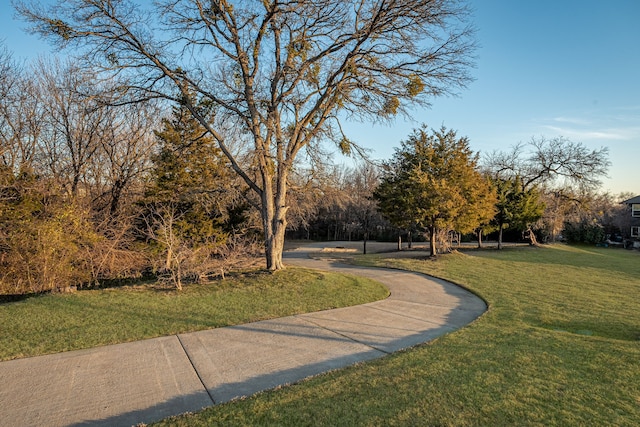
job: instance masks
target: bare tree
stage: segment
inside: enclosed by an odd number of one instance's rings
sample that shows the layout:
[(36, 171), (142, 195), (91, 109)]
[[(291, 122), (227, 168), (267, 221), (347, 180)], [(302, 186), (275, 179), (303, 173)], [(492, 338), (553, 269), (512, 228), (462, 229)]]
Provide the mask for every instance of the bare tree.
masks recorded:
[[(85, 60), (121, 78), (131, 100), (162, 98), (185, 105), (215, 139), (237, 173), (258, 196), (264, 233), (267, 269), (281, 269), (287, 209), (287, 181), (300, 150), (321, 140), (333, 140), (345, 153), (359, 148), (342, 133), (340, 121), (348, 116), (389, 121), (396, 113), (407, 113), (413, 104), (428, 105), (432, 97), (454, 92), (469, 82), (468, 72), (474, 47), (467, 8), (461, 1), (388, 0), (325, 0), (248, 2), (221, 0), (164, 0), (145, 7), (126, 0), (60, 0), (48, 8), (34, 1), (16, 1), (18, 13), (33, 24), (32, 30), (52, 39), (63, 47), (77, 47)], [(244, 165), (231, 149), (230, 131), (238, 129), (250, 148), (251, 161)], [(216, 113), (209, 121), (199, 108), (203, 102), (213, 107)]]
[[(120, 107), (110, 115), (109, 125), (104, 136), (100, 141), (100, 148), (98, 152), (99, 160), (93, 164), (91, 171), (95, 182), (100, 182), (101, 192), (95, 196), (97, 207), (113, 217), (119, 214), (122, 207), (123, 197), (132, 190), (136, 190), (135, 186), (149, 169), (151, 164), (151, 156), (157, 145), (153, 131), (159, 124), (159, 110), (152, 102), (142, 104), (131, 104)], [(141, 188), (136, 188), (141, 193)]]
[(381, 215), (378, 211), (377, 203), (373, 196), (374, 192), (380, 181), (380, 168), (374, 164), (367, 162), (363, 162), (355, 167), (350, 173), (348, 185), (348, 198), (347, 213), (349, 220), (349, 224), (362, 232), (363, 238), (363, 253), (367, 254), (367, 242), (372, 232), (377, 225), (381, 225), (384, 221)]
[(328, 202), (323, 196), (323, 184), (327, 183), (322, 175), (317, 174), (315, 170), (311, 169), (295, 169), (290, 176), (289, 185), (291, 195), (289, 197), (291, 208), (288, 213), (288, 231), (297, 232), (299, 236), (306, 239), (310, 239), (310, 229), (313, 222), (317, 217), (322, 205)]
[[(601, 185), (600, 178), (606, 175), (611, 164), (608, 158), (608, 150), (605, 146), (596, 150), (590, 150), (581, 143), (572, 141), (562, 137), (550, 138), (534, 138), (527, 144), (519, 143), (506, 152), (494, 152), (485, 158), (485, 167), (490, 175), (498, 181), (505, 180), (518, 181), (521, 187), (519, 191), (526, 193), (534, 190), (539, 191), (546, 204), (542, 225), (538, 229), (545, 228), (549, 238), (553, 240), (560, 231), (567, 215), (580, 204), (586, 203), (589, 195)], [(532, 243), (536, 242), (532, 224), (523, 224)]]
[(13, 61), (8, 51), (0, 46), (0, 160), (3, 166), (13, 173), (31, 170), (38, 156), (38, 141), (43, 128), (42, 109), (39, 100), (39, 91), (33, 81), (28, 78), (29, 74), (24, 67)]
[(89, 71), (80, 69), (69, 61), (39, 59), (34, 68), (34, 76), (37, 76), (41, 98), (40, 102), (46, 127), (40, 138), (40, 145), (44, 155), (43, 165), (51, 175), (57, 177), (70, 194), (77, 197), (81, 183), (86, 183), (86, 173), (94, 155), (100, 146), (100, 142), (106, 138), (109, 125), (110, 108), (100, 104), (95, 95), (88, 94), (97, 92), (95, 88), (89, 90), (89, 86), (95, 85), (95, 75)]
[(493, 152), (485, 160), (485, 165), (495, 178), (511, 178), (518, 176), (524, 189), (528, 189), (535, 185), (543, 185), (549, 187), (576, 186), (586, 189), (596, 188), (601, 184), (600, 178), (606, 175), (611, 164), (608, 158), (608, 150), (605, 146), (597, 150), (590, 150), (581, 143), (572, 141), (562, 137), (551, 138), (534, 138), (527, 144), (520, 143), (513, 146), (511, 150), (506, 152)]
[(0, 157), (3, 161), (3, 166), (7, 166), (11, 162), (7, 160), (11, 145), (11, 136), (9, 108), (10, 103), (8, 102), (17, 79), (18, 74), (10, 53), (4, 46), (0, 44)]

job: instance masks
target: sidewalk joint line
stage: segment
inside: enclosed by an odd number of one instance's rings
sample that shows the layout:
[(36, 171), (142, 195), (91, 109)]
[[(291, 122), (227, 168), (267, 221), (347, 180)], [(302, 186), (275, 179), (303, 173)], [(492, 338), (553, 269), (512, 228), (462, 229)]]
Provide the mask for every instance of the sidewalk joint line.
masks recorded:
[[(422, 318), (405, 314), (390, 310), (381, 308), (373, 305), (368, 306), (373, 310), (379, 311), (385, 313), (386, 313), (413, 320), (430, 324), (440, 325), (432, 320), (426, 320)], [(444, 306), (433, 305), (418, 303), (411, 303), (420, 306), (426, 307), (449, 308)]]
[(179, 334), (175, 334), (176, 338), (177, 338), (182, 349), (192, 367), (200, 382), (210, 399), (213, 405), (216, 405), (216, 402), (214, 398), (207, 387), (206, 386), (203, 379), (197, 369), (194, 363), (186, 349), (181, 339)]
[(303, 315), (297, 315), (298, 318), (317, 327), (330, 332), (347, 339), (349, 341), (359, 344), (364, 345), (364, 346), (388, 355), (392, 354), (393, 352), (386, 351), (361, 341), (357, 340), (350, 336), (327, 327), (312, 321), (308, 318)]

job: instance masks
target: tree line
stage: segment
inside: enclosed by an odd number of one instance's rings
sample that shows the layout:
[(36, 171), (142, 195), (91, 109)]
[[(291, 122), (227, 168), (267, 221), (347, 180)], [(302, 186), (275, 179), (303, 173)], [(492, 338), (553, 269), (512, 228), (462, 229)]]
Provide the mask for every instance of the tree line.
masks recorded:
[(431, 256), (437, 255), (438, 246), (446, 249), (450, 244), (452, 232), (458, 241), (463, 234), (475, 235), (481, 248), (483, 234), (497, 233), (498, 248), (502, 248), (503, 232), (507, 229), (522, 233), (522, 238), (535, 245), (540, 239), (551, 242), (561, 237), (573, 242), (597, 243), (609, 236), (623, 234), (628, 215), (619, 203), (629, 195), (620, 195), (617, 200), (610, 195), (599, 193), (600, 178), (605, 176), (610, 165), (607, 148), (590, 150), (582, 144), (563, 138), (534, 138), (528, 143), (517, 144), (508, 151), (490, 153), (481, 160), (479, 154), (471, 152), (467, 137), (458, 137), (455, 131), (443, 128), (434, 131), (424, 127), (415, 131), (401, 146), (390, 161), (384, 163), (381, 182), (373, 194), (385, 218), (409, 235), (414, 230), (429, 236)]
[[(0, 84), (1, 199), (0, 252), (2, 293), (36, 292), (153, 274), (181, 288), (183, 280), (198, 280), (212, 274), (223, 275), (247, 254), (260, 253), (261, 239), (260, 199), (236, 173), (214, 139), (184, 105), (172, 106), (152, 102), (115, 105), (102, 100), (118, 97), (117, 89), (70, 62), (42, 59), (30, 65), (17, 64), (5, 49), (0, 58), (2, 69)], [(429, 239), (432, 254), (445, 250), (460, 236), (475, 236), (481, 246), (483, 236), (494, 232), (501, 246), (503, 231), (526, 232), (530, 241), (557, 239), (563, 231), (570, 240), (595, 242), (626, 228), (619, 226), (626, 218), (612, 196), (598, 193), (598, 180), (609, 167), (606, 149), (588, 151), (583, 145), (561, 138), (536, 140), (483, 156), (471, 151), (468, 140), (445, 128), (431, 130), (422, 126), (402, 142), (393, 158), (385, 162), (362, 161), (353, 168), (332, 165), (326, 154), (293, 168), (287, 182), (291, 190), (287, 220), (288, 238), (322, 240), (362, 240)], [(237, 155), (244, 167), (251, 168), (252, 156)], [(214, 114), (201, 104), (200, 115)]]
[(163, 279), (180, 288), (183, 279), (197, 280), (207, 274), (222, 274), (245, 254), (255, 252), (256, 224), (249, 206), (254, 200), (244, 196), (246, 189), (230, 172), (228, 163), (207, 133), (182, 106), (173, 108), (153, 102), (117, 105), (103, 100), (118, 97), (118, 90), (85, 69), (81, 69), (71, 62), (41, 59), (31, 64), (18, 64), (4, 48), (0, 57), (0, 292), (12, 294), (98, 285), (102, 282), (151, 275)]
[(292, 2), (276, 0), (253, 2), (226, 0), (162, 0), (149, 5), (127, 0), (66, 0), (47, 5), (27, 0), (14, 2), (19, 15), (29, 23), (31, 31), (49, 39), (55, 46), (72, 51), (80, 63), (114, 84), (119, 96), (109, 102), (120, 105), (155, 100), (182, 106), (214, 140), (233, 171), (252, 192), (261, 219), (266, 267), (270, 270), (281, 269), (289, 203), (289, 179), (303, 154), (313, 156), (325, 141), (331, 141), (345, 153), (355, 153), (362, 149), (343, 132), (343, 120), (353, 118), (390, 122), (397, 114), (408, 114), (412, 106), (428, 105), (433, 97), (457, 92), (471, 80), (469, 72), (475, 48), (470, 10), (464, 2), (427, 2), (415, 0), (365, 1), (308, 0)]
[[(185, 279), (196, 280), (214, 271), (222, 276), (240, 257), (259, 246), (268, 270), (281, 270), (285, 234), (319, 238), (375, 238), (401, 232), (429, 235), (433, 253), (451, 232), (482, 234), (524, 223), (534, 239), (542, 199), (556, 193), (557, 219), (583, 202), (607, 166), (606, 150), (589, 152), (580, 144), (560, 139), (535, 141), (495, 155), (485, 164), (454, 131), (418, 129), (403, 145), (395, 158), (381, 166), (366, 161), (352, 170), (327, 165), (327, 142), (347, 155), (362, 155), (366, 150), (344, 133), (343, 121), (353, 119), (391, 123), (397, 115), (409, 115), (413, 106), (428, 106), (434, 97), (455, 93), (470, 83), (475, 43), (470, 11), (464, 2), (303, 0), (298, 2), (186, 1), (159, 1), (150, 6), (127, 0), (65, 0), (46, 5), (28, 0), (13, 2), (19, 15), (30, 24), (30, 29), (72, 55), (69, 60), (41, 60), (28, 66), (14, 63), (6, 50), (0, 53), (0, 112), (2, 215), (0, 254), (3, 292), (35, 291), (153, 273), (180, 287)], [(556, 221), (551, 236), (560, 229)], [(405, 183), (416, 187), (406, 192)]]

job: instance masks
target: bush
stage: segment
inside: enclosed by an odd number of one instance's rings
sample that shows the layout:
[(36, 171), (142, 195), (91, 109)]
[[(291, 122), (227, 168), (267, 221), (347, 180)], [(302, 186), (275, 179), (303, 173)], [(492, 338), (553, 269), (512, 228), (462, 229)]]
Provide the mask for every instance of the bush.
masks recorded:
[(33, 293), (66, 288), (87, 282), (92, 278), (87, 253), (101, 238), (94, 231), (89, 219), (88, 212), (79, 206), (50, 191), (46, 183), (26, 174), (16, 178), (5, 179), (2, 189), (4, 196), (0, 202), (0, 293), (7, 294)]
[(93, 285), (101, 286), (105, 283), (142, 277), (144, 272), (150, 268), (150, 262), (147, 245), (135, 241), (135, 230), (132, 228), (133, 224), (126, 218), (110, 218), (95, 226), (96, 231), (100, 236), (94, 245), (87, 248), (86, 259), (91, 271), (91, 280)]
[(563, 234), (568, 243), (579, 243), (596, 244), (605, 240), (605, 232), (602, 226), (598, 224), (591, 224), (584, 222), (565, 222)]

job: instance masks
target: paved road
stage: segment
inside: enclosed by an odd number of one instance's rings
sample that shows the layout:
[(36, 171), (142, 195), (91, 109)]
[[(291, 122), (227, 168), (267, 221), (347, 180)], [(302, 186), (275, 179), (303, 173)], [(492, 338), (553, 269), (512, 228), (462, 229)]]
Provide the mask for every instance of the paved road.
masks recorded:
[(389, 288), (391, 296), (385, 300), (358, 306), (306, 314), (242, 325), (103, 347), (10, 361), (0, 363), (0, 423), (4, 426), (127, 426), (159, 420), (168, 416), (188, 412), (300, 380), (313, 375), (386, 355), (397, 350), (426, 342), (468, 324), (487, 310), (484, 302), (472, 294), (452, 284), (418, 274), (387, 269), (359, 268), (309, 258), (309, 253), (323, 248), (317, 246), (287, 252), (286, 264), (361, 275), (378, 280)]

